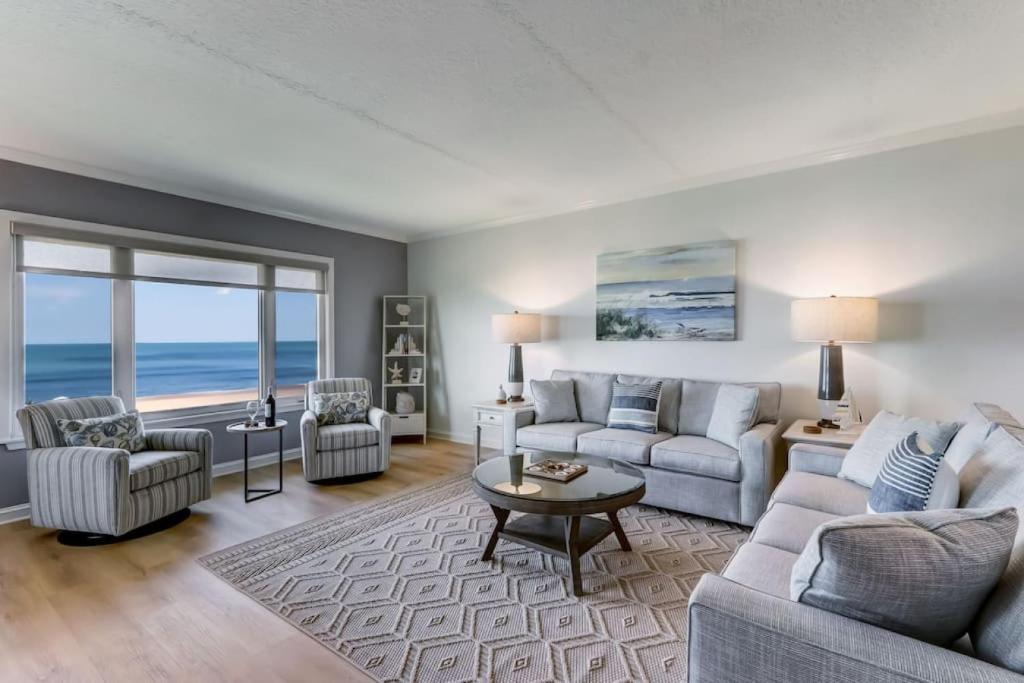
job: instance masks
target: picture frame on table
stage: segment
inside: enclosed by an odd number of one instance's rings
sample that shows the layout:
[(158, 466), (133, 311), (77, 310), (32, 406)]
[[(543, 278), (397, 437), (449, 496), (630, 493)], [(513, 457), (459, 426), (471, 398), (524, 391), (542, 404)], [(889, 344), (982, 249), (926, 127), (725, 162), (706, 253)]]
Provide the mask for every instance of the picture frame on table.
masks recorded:
[(416, 367), (410, 369), (409, 382), (412, 384), (418, 384), (422, 382), (423, 376), (423, 368)]

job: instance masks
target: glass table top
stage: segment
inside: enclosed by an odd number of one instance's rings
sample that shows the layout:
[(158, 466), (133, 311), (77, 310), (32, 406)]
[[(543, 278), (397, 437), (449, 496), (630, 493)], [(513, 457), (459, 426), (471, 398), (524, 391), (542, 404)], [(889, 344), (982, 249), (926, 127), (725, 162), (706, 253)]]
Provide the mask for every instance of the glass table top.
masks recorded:
[[(616, 497), (637, 490), (644, 485), (644, 475), (640, 470), (629, 464), (600, 457), (574, 453), (532, 450), (525, 450), (515, 455), (492, 457), (475, 468), (473, 478), (481, 486), (501, 494), (526, 499), (556, 501), (590, 501)], [(587, 471), (567, 482), (551, 480), (524, 474), (524, 468), (546, 460), (569, 463), (583, 463), (587, 465)]]

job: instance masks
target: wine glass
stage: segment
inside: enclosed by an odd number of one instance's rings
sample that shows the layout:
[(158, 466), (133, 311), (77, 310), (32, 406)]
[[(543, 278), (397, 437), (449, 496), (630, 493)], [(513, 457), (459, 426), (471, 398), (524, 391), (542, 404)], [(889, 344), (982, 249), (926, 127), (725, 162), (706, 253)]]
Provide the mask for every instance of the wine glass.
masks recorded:
[(254, 426), (256, 423), (256, 418), (260, 411), (260, 400), (249, 400), (246, 405), (246, 410), (250, 418), (250, 426)]

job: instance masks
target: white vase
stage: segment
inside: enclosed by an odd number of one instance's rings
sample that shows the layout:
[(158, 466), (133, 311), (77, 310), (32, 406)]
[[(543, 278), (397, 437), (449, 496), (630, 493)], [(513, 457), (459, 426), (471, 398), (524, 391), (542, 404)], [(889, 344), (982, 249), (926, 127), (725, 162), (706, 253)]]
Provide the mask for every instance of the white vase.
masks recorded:
[(404, 391), (396, 393), (395, 400), (395, 411), (397, 414), (404, 415), (414, 413), (416, 409), (415, 400), (412, 394)]

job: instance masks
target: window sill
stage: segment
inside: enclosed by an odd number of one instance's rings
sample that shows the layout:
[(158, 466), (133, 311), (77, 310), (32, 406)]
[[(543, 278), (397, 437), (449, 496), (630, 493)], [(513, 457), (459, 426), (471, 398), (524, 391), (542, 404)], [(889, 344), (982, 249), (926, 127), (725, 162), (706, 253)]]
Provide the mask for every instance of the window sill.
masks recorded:
[(23, 437), (19, 436), (15, 436), (7, 439), (0, 440), (0, 443), (5, 447), (7, 451), (11, 451), (20, 450), (25, 448), (25, 443)]

